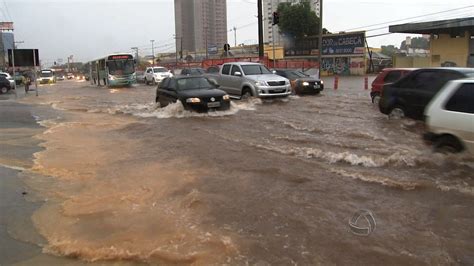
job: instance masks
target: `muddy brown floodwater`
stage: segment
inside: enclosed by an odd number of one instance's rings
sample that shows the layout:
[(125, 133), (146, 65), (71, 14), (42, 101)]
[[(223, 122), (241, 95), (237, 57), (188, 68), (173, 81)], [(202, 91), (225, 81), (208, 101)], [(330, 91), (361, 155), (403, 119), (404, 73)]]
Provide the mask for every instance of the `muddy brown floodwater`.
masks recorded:
[[(371, 104), (367, 92), (357, 88), (344, 88), (337, 91), (326, 90), (321, 96), (293, 97), (284, 100), (233, 102), (231, 110), (223, 113), (197, 114), (186, 112), (178, 103), (159, 110), (154, 104), (154, 87), (141, 85), (133, 88), (111, 89), (94, 87), (83, 82), (63, 81), (54, 86), (41, 87), (40, 97), (24, 97), (21, 102), (37, 108), (37, 119), (45, 130), (35, 136), (43, 150), (34, 154), (34, 165), (21, 174), (36, 197), (46, 201), (32, 216), (34, 227), (46, 241), (40, 244), (45, 253), (76, 258), (84, 261), (206, 265), (211, 264), (305, 265), (324, 264), (428, 264), (474, 264), (474, 159), (466, 155), (436, 155), (422, 142), (423, 124), (410, 120), (389, 120)], [(350, 231), (349, 220), (359, 210), (371, 210), (377, 224), (370, 236), (357, 236)], [(55, 109), (54, 115), (44, 111), (45, 107)], [(16, 163), (3, 158), (0, 162)]]

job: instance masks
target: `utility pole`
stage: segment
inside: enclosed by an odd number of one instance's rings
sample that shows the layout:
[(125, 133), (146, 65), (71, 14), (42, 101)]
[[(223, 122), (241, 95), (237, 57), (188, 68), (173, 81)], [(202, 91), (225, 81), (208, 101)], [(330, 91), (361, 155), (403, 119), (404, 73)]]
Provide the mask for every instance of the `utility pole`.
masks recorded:
[(206, 25), (205, 30), (205, 45), (206, 47), (205, 46), (206, 55), (206, 59), (208, 59), (208, 28)]
[(264, 55), (264, 51), (263, 34), (263, 7), (262, 0), (258, 0), (258, 4), (257, 2), (258, 8), (258, 24), (259, 50), (259, 58), (262, 59), (263, 59)]
[(181, 35), (180, 40), (180, 58), (182, 61), (183, 57), (183, 38)]
[(237, 47), (237, 35), (236, 31), (237, 29), (234, 25), (233, 29), (234, 33), (234, 39), (235, 43), (234, 46)]
[(138, 47), (133, 47), (130, 49), (135, 51), (136, 59), (137, 64), (139, 64), (139, 51), (138, 53), (139, 49)]
[[(272, 46), (273, 62), (273, 67), (274, 69), (276, 64), (275, 59), (275, 48), (274, 31), (275, 30), (274, 28), (276, 21), (274, 21), (274, 17), (272, 17)], [(273, 0), (271, 0), (271, 8), (272, 12), (274, 12), (275, 12), (273, 8)], [(274, 14), (276, 13), (274, 13), (272, 13)]]
[(13, 48), (18, 49), (17, 44), (22, 44), (25, 42), (23, 41), (14, 41), (14, 45), (15, 47)]
[(152, 45), (152, 60), (153, 60), (152, 65), (154, 68), (155, 64), (155, 60), (154, 47), (154, 41), (156, 40), (150, 40)]
[(318, 58), (319, 62), (319, 79), (321, 79), (322, 65), (322, 55), (323, 51), (322, 46), (323, 40), (322, 42), (323, 36), (323, 0), (319, 0), (320, 2), (320, 12), (319, 31), (319, 37), (318, 44), (319, 54)]

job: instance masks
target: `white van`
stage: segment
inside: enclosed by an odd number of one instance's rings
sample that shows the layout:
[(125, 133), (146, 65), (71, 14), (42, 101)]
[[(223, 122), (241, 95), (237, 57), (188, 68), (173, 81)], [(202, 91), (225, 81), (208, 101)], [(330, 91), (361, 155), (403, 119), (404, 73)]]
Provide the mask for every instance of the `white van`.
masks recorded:
[(432, 100), (425, 110), (425, 120), (428, 132), (424, 136), (425, 140), (434, 144), (435, 151), (461, 152), (465, 150), (474, 155), (474, 78), (465, 79), (452, 81), (446, 84)]

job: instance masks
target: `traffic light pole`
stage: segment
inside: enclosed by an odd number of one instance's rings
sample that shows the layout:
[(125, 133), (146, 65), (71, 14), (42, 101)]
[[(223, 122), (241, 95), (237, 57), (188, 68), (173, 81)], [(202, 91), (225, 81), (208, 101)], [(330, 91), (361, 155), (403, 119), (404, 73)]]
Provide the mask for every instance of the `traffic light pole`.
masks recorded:
[(318, 76), (319, 74), (319, 79), (321, 79), (322, 65), (322, 55), (323, 51), (322, 47), (323, 29), (323, 0), (320, 0), (320, 12), (319, 31), (319, 35), (318, 46), (319, 54), (318, 58), (319, 64), (319, 71)]
[(258, 24), (259, 50), (259, 58), (262, 59), (263, 59), (264, 55), (264, 50), (263, 31), (263, 6), (262, 1), (264, 0), (258, 0)]

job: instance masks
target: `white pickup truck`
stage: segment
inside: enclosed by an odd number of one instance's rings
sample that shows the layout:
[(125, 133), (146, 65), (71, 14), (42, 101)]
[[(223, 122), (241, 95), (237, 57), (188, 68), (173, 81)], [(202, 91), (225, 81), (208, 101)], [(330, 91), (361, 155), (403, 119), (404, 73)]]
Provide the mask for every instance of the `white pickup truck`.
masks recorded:
[(223, 64), (218, 73), (206, 74), (209, 79), (213, 79), (220, 85), (220, 89), (226, 91), (232, 98), (247, 98), (252, 96), (261, 98), (278, 97), (288, 97), (291, 93), (291, 88), (290, 81), (283, 77), (276, 75), (262, 64), (247, 62), (235, 62)]
[(144, 80), (145, 84), (155, 84), (160, 83), (163, 79), (168, 77), (172, 77), (173, 75), (170, 70), (164, 67), (147, 67), (145, 71), (144, 76)]

